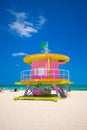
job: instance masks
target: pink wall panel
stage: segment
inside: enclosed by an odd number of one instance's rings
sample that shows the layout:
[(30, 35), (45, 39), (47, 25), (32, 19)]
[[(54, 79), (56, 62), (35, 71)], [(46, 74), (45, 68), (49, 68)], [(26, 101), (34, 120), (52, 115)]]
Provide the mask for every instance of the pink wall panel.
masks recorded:
[[(32, 78), (38, 78), (42, 76), (38, 76), (38, 68), (40, 68), (40, 67), (45, 69), (44, 72), (44, 76), (41, 77), (46, 78), (48, 77), (48, 69), (47, 71), (48, 67), (48, 60), (40, 61), (35, 60), (32, 64)], [(58, 63), (59, 62), (54, 61), (50, 61), (50, 69), (54, 69), (50, 71), (50, 77), (52, 78), (55, 77), (53, 78), (58, 78), (59, 76)], [(36, 70), (35, 71), (35, 69), (36, 69)]]
[[(47, 77), (47, 69), (48, 67), (47, 60), (43, 60), (45, 61), (34, 61), (32, 64), (32, 69), (36, 69), (40, 68), (40, 67), (45, 69), (44, 72), (45, 75), (41, 77)], [(38, 70), (36, 70), (36, 74), (33, 76), (31, 77), (35, 78), (39, 78), (41, 76), (38, 76)], [(32, 74), (34, 74), (34, 71), (32, 71)]]
[(56, 61), (50, 61), (50, 68), (54, 70), (51, 70), (51, 77), (54, 78), (59, 78), (59, 73), (58, 66), (58, 62)]

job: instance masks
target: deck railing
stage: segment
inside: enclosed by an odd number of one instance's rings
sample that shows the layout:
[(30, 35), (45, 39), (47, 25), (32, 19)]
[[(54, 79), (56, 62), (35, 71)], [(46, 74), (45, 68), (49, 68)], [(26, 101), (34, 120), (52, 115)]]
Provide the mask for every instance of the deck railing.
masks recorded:
[[(68, 70), (60, 69), (49, 69), (39, 70), (39, 71), (38, 73), (38, 69), (29, 69), (31, 70), (27, 70), (21, 71), (21, 81), (27, 79), (36, 78), (34, 79), (41, 78), (60, 78), (70, 80), (70, 75)], [(47, 72), (47, 75), (43, 74), (46, 72)]]

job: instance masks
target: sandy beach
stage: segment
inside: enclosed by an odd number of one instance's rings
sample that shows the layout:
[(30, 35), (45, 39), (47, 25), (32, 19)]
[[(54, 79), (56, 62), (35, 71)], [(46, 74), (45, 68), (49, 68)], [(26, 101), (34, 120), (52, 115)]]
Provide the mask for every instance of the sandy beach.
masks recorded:
[(87, 91), (72, 91), (68, 94), (70, 94), (70, 96), (64, 99), (59, 100), (58, 102), (48, 101), (22, 101), (24, 100), (18, 101), (19, 100), (15, 101), (13, 99), (14, 97), (19, 95), (23, 95), (24, 91), (15, 92), (5, 91), (2, 93), (0, 93), (0, 130), (87, 130)]

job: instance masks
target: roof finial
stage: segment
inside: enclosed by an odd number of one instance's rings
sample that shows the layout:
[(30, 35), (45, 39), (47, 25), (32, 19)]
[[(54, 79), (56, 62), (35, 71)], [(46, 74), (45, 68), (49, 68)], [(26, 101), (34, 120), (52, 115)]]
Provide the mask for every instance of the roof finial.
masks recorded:
[(48, 47), (48, 42), (42, 42), (41, 44), (41, 48), (44, 50), (41, 52), (47, 53), (51, 52), (50, 51)]

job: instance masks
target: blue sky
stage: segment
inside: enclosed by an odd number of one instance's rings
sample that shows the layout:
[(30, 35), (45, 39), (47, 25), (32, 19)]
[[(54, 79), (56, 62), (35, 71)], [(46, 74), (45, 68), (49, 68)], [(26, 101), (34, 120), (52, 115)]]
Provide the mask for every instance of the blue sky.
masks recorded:
[(19, 81), (20, 79), (20, 72), (23, 70), (31, 68), (23, 62), (23, 59), (25, 55), (29, 54), (40, 53), (41, 51), (40, 44), (44, 41), (48, 41), (49, 45), (49, 49), (54, 53), (64, 54), (70, 57), (70, 62), (64, 65), (59, 66), (62, 69), (66, 69), (70, 71), (70, 79), (76, 84), (82, 84), (87, 85), (87, 57), (86, 59), (87, 53), (87, 1), (85, 0), (32, 0), (14, 0), (16, 1), (8, 0), (0, 0), (0, 84), (14, 84), (15, 81)]

